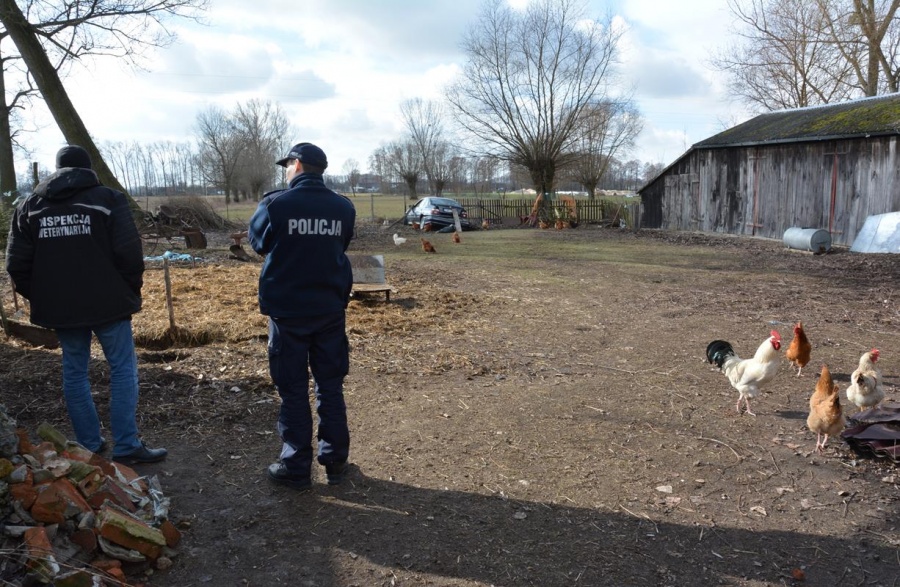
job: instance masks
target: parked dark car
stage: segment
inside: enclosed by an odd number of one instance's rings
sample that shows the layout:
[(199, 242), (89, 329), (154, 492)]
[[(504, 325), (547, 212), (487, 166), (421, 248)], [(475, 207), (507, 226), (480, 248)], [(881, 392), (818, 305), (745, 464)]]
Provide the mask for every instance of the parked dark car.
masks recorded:
[(460, 220), (461, 227), (465, 230), (470, 228), (467, 212), (461, 204), (453, 199), (441, 197), (427, 197), (420, 200), (408, 209), (404, 218), (404, 224), (418, 223), (420, 228), (430, 223), (435, 230), (454, 225), (453, 210), (456, 210)]

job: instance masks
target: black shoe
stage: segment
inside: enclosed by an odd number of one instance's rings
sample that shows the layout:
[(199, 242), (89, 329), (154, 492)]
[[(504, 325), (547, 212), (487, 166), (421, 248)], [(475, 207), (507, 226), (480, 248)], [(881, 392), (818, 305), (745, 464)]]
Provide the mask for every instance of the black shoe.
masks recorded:
[(167, 454), (167, 449), (163, 448), (158, 448), (154, 449), (148, 447), (142, 442), (140, 447), (131, 453), (124, 455), (114, 455), (112, 460), (126, 464), (132, 464), (153, 463), (158, 462), (166, 458)]
[(268, 466), (267, 472), (270, 479), (274, 482), (291, 488), (297, 490), (302, 491), (310, 489), (312, 485), (310, 477), (300, 477), (292, 475), (287, 471), (287, 467), (281, 462), (277, 462)]
[(327, 483), (330, 485), (337, 485), (342, 483), (346, 476), (349, 468), (347, 462), (335, 463), (326, 465), (326, 469)]

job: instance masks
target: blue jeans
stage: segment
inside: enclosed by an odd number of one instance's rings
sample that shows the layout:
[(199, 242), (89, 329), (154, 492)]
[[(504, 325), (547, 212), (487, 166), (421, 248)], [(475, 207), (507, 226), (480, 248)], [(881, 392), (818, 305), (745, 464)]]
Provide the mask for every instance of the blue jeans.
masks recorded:
[(350, 441), (343, 390), (343, 381), (349, 369), (349, 348), (345, 328), (345, 314), (340, 313), (303, 318), (270, 318), (268, 351), (270, 374), (282, 400), (277, 427), (283, 443), (280, 459), (292, 476), (310, 478), (313, 454), (312, 447), (312, 417), (309, 399), (309, 371), (313, 374), (317, 416), (318, 462), (323, 465), (347, 462)]
[(110, 425), (114, 443), (113, 456), (128, 455), (141, 446), (136, 423), (136, 411), (139, 393), (137, 363), (130, 319), (89, 327), (56, 329), (62, 350), (63, 388), (69, 416), (78, 442), (91, 451), (99, 450), (101, 442), (100, 423), (91, 392), (88, 376), (92, 333), (96, 334), (110, 369)]

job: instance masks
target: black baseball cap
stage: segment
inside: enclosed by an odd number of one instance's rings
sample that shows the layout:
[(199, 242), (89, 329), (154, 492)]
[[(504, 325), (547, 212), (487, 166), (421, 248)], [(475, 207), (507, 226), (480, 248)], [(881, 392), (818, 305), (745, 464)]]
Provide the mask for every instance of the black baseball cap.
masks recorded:
[(303, 163), (325, 169), (328, 164), (326, 156), (323, 150), (312, 143), (305, 142), (294, 145), (286, 156), (276, 161), (276, 165), (285, 166), (288, 161), (294, 159), (298, 159)]

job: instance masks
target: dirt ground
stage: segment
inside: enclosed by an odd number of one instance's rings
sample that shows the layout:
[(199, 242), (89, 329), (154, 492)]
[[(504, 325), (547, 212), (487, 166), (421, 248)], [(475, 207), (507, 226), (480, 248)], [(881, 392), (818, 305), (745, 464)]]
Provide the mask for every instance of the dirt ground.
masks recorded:
[[(279, 400), (268, 378), (264, 321), (228, 341), (196, 347), (139, 350), (141, 383), (140, 426), (148, 442), (171, 450), (166, 462), (136, 468), (159, 476), (184, 539), (173, 567), (165, 571), (131, 568), (132, 578), (154, 586), (517, 586), (866, 585), (890, 587), (900, 584), (900, 470), (892, 463), (856, 455), (836, 438), (821, 455), (814, 452), (815, 436), (805, 428), (808, 400), (823, 362), (844, 390), (861, 353), (878, 346), (888, 398), (900, 401), (900, 255), (854, 255), (843, 249), (822, 257), (784, 249), (781, 242), (661, 232), (631, 232), (583, 226), (565, 231), (518, 230), (513, 241), (530, 254), (464, 258), (455, 256), (448, 235), (437, 235), (439, 255), (398, 253), (381, 229), (363, 230), (350, 252), (386, 253), (388, 279), (397, 290), (387, 304), (379, 296), (351, 302), (348, 319), (353, 364), (346, 382), (354, 467), (345, 485), (329, 487), (318, 469), (313, 490), (304, 494), (270, 484), (263, 473), (280, 448), (274, 429)], [(803, 320), (813, 344), (813, 360), (800, 378), (784, 362), (776, 379), (752, 405), (757, 417), (736, 414), (736, 394), (724, 376), (705, 362), (705, 346), (722, 337), (748, 357), (775, 327), (788, 342), (797, 319)], [(34, 429), (44, 419), (70, 432), (61, 398), (58, 354), (0, 340), (0, 399), (23, 427)], [(211, 253), (214, 262), (250, 275), (239, 294), (255, 309), (253, 279), (260, 267)], [(101, 413), (107, 397), (105, 365), (98, 358), (91, 369)], [(465, 233), (461, 247), (476, 247), (489, 233)]]

